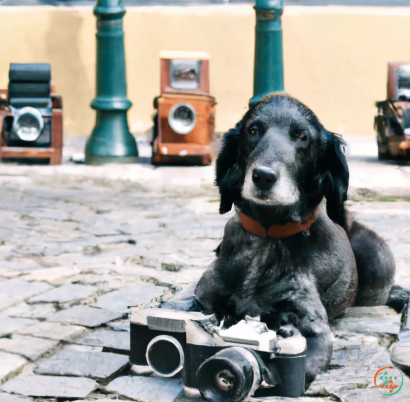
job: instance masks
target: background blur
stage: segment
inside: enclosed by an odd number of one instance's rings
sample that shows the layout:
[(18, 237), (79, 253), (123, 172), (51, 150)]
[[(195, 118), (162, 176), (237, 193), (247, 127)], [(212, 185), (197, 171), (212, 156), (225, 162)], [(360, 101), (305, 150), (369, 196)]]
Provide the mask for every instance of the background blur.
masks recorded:
[[(387, 61), (410, 60), (410, 0), (339, 1), (285, 0), (285, 11), (283, 17), (285, 74), (285, 89), (313, 109), (328, 129), (346, 135), (373, 135), (374, 102), (386, 98)], [(124, 21), (128, 87), (128, 94), (133, 106), (128, 115), (131, 131), (136, 134), (149, 133), (152, 124), (153, 98), (159, 94), (159, 51), (164, 50), (191, 50), (205, 51), (210, 54), (211, 92), (217, 99), (216, 129), (221, 133), (236, 123), (245, 111), (252, 93), (255, 14), (251, 4), (240, 1), (203, 0), (196, 1), (176, 0), (126, 1), (127, 11)], [(65, 138), (90, 134), (96, 117), (89, 105), (95, 94), (95, 40), (96, 20), (92, 12), (94, 3), (88, 2), (6, 0), (0, 2), (0, 88), (7, 88), (9, 62), (48, 62), (52, 64), (53, 82), (64, 101)]]

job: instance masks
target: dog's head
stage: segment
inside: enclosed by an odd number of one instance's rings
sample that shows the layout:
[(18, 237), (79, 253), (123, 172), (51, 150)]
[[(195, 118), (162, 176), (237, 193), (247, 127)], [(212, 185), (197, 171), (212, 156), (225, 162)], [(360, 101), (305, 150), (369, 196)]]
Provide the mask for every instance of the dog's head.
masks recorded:
[(313, 112), (297, 100), (288, 96), (274, 95), (265, 98), (249, 110), (235, 128), (224, 135), (223, 144), (217, 160), (216, 171), (216, 183), (219, 187), (221, 198), (220, 213), (229, 212), (233, 204), (247, 203), (254, 208), (260, 207), (287, 210), (292, 219), (301, 220), (321, 202), (324, 195), (327, 200), (327, 208), (329, 217), (341, 226), (346, 227), (343, 203), (346, 199), (349, 179), (349, 173), (344, 151), (344, 143), (339, 136), (326, 131)]

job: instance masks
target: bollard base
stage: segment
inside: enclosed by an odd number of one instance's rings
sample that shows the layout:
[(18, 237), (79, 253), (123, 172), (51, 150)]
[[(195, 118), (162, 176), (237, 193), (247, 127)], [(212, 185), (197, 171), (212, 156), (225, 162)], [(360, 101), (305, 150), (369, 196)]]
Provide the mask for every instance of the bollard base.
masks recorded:
[(92, 165), (97, 166), (107, 164), (114, 164), (133, 163), (137, 163), (138, 161), (138, 157), (136, 156), (102, 156), (90, 155), (86, 155), (85, 160), (85, 164), (88, 165)]
[(277, 91), (267, 92), (257, 95), (253, 96), (250, 100), (249, 102), (249, 106), (250, 108), (252, 107), (262, 100), (265, 96), (272, 95), (286, 95), (286, 91), (282, 90), (281, 91)]

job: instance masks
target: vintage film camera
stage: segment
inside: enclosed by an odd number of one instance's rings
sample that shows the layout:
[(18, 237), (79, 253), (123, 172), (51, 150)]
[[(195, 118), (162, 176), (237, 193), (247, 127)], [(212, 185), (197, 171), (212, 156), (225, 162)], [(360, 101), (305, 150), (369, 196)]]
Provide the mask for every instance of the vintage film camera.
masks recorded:
[(214, 133), (215, 107), (215, 98), (209, 95), (209, 55), (204, 52), (160, 52), (161, 95), (154, 100), (154, 107), (158, 110), (154, 119), (153, 148), (153, 164), (173, 164), (206, 165), (211, 164), (211, 145)]
[(221, 329), (215, 325), (214, 316), (206, 316), (200, 312), (187, 312), (158, 308), (160, 309), (134, 310), (131, 319), (131, 348), (130, 361), (136, 365), (149, 365), (156, 374), (163, 377), (171, 377), (182, 374), (182, 378), (186, 387), (199, 389), (204, 398), (210, 402), (241, 401), (250, 396), (274, 396), (297, 397), (304, 395), (305, 381), (306, 340), (294, 327), (288, 327), (291, 337), (283, 338), (272, 331), (262, 322), (248, 318), (227, 329)]
[(376, 102), (378, 113), (375, 118), (374, 125), (376, 131), (378, 148), (378, 156), (380, 160), (397, 159), (410, 159), (410, 62), (392, 62), (388, 64), (387, 100)]
[(19, 64), (14, 63), (10, 64), (8, 90), (0, 90), (1, 101), (0, 106), (0, 159), (48, 159), (51, 164), (61, 164), (62, 152), (62, 102), (61, 97), (52, 94), (51, 79), (51, 69), (50, 64)]

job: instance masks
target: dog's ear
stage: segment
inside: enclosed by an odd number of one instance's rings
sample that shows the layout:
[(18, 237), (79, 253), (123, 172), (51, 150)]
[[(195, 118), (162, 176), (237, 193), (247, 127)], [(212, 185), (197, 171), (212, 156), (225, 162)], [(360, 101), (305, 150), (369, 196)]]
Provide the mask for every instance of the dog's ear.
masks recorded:
[(347, 229), (346, 212), (345, 214), (344, 203), (347, 199), (347, 195), (349, 183), (349, 171), (345, 153), (345, 148), (346, 144), (342, 137), (336, 134), (331, 133), (327, 133), (328, 143), (326, 158), (326, 170), (324, 182), (324, 193), (327, 203), (327, 213), (330, 218), (345, 229)]
[(235, 189), (232, 182), (232, 168), (236, 163), (238, 154), (240, 130), (241, 130), (243, 120), (241, 120), (235, 127), (224, 134), (222, 141), (222, 146), (217, 158), (216, 165), (216, 178), (215, 183), (219, 188), (220, 195), (221, 199), (220, 204), (220, 213), (223, 214), (230, 211), (235, 197)]

